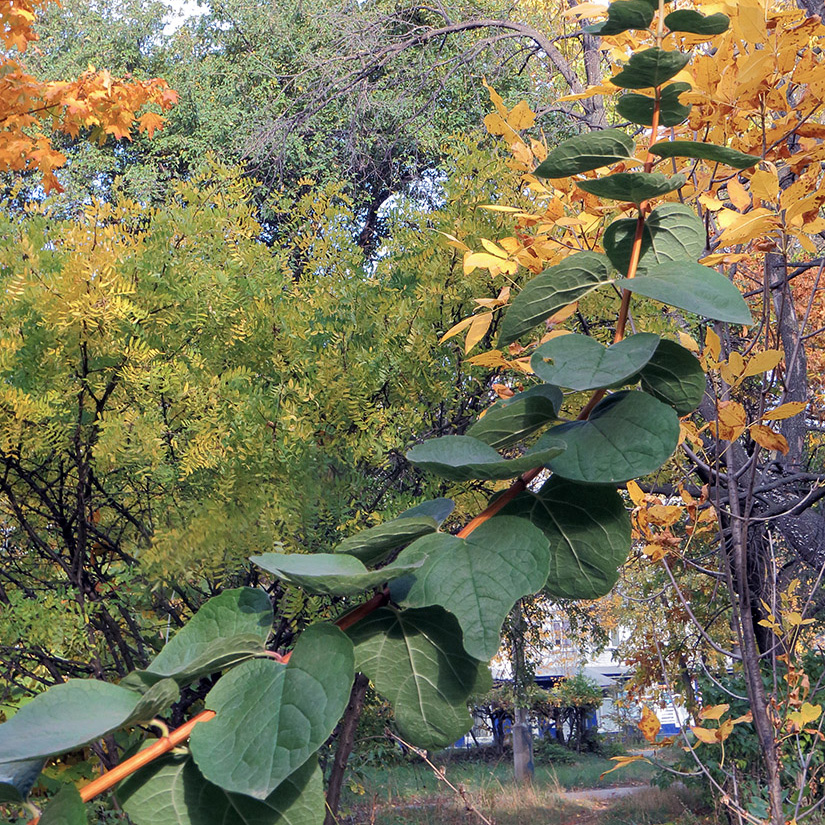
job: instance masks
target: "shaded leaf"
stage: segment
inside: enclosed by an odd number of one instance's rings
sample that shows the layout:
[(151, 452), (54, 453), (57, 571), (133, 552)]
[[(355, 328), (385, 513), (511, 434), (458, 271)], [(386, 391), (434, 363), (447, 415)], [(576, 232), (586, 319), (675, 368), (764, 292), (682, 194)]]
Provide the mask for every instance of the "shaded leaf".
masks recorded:
[(499, 400), (487, 410), (484, 416), (467, 430), (467, 435), (480, 440), (496, 449), (502, 449), (521, 441), (527, 436), (548, 423), (555, 420), (563, 399), (561, 391), (556, 387), (545, 384), (532, 387), (509, 398)]
[(439, 526), (453, 511), (455, 507), (455, 502), (447, 498), (437, 498), (431, 500), (425, 501), (402, 512), (397, 518), (398, 520), (411, 518), (420, 516), (434, 519)]
[(605, 36), (615, 35), (630, 30), (643, 30), (648, 28), (653, 19), (655, 9), (645, 0), (617, 0), (608, 6), (608, 20), (594, 25), (584, 27), (584, 31), (590, 34)]
[(517, 600), (540, 590), (547, 579), (549, 559), (548, 543), (542, 532), (525, 519), (500, 516), (483, 523), (464, 539), (443, 533), (420, 539), (400, 553), (398, 563), (424, 563), (422, 567), (409, 576), (395, 581), (391, 586), (392, 600), (404, 607), (425, 607), (441, 605), (456, 617), (462, 629), (464, 650), (478, 660), (491, 660), (499, 650), (502, 623)]
[[(705, 227), (694, 211), (681, 204), (662, 204), (654, 209), (646, 219), (643, 232), (641, 253), (636, 276), (645, 274), (649, 268), (670, 261), (696, 261), (705, 248), (706, 238)], [(637, 223), (637, 219), (619, 219), (612, 222), (605, 231), (603, 242), (606, 254), (619, 273), (627, 274)]]
[(135, 825), (214, 825), (219, 822), (235, 825), (317, 825), (324, 819), (325, 807), (321, 772), (316, 759), (310, 759), (282, 782), (268, 798), (259, 800), (240, 794), (229, 793), (207, 781), (189, 756), (158, 759), (130, 777), (117, 788), (117, 799)]
[(568, 256), (559, 264), (549, 268), (526, 284), (513, 300), (503, 319), (499, 336), (499, 345), (504, 346), (513, 342), (536, 325), (588, 294), (603, 284), (610, 282), (608, 259), (603, 255), (590, 252), (583, 252)]
[(600, 197), (639, 204), (649, 199), (661, 196), (677, 189), (685, 184), (685, 176), (681, 174), (667, 176), (659, 173), (637, 172), (623, 172), (592, 180), (575, 181), (578, 188)]
[(354, 595), (398, 577), (413, 572), (418, 565), (402, 565), (395, 563), (376, 571), (369, 571), (361, 561), (352, 556), (339, 553), (329, 554), (318, 553), (304, 554), (267, 553), (250, 557), (250, 561), (276, 576), (302, 588), (308, 593), (338, 596)]
[[(334, 553), (345, 553), (355, 557), (365, 564), (374, 564), (399, 547), (403, 546), (420, 537), (436, 531), (440, 522), (431, 512), (421, 510), (417, 513), (410, 511), (403, 513), (397, 518), (356, 534), (345, 539), (334, 548)], [(435, 515), (440, 514), (447, 507), (444, 503), (435, 508)], [(449, 502), (448, 515), (454, 505), (447, 499), (439, 499), (438, 502)]]
[(723, 33), (728, 29), (730, 22), (728, 16), (722, 13), (717, 13), (707, 16), (693, 10), (678, 10), (667, 15), (664, 20), (665, 25), (672, 31), (711, 36)]
[(336, 626), (316, 623), (301, 634), (287, 665), (269, 659), (257, 659), (242, 663), (224, 675), (206, 697), (205, 706), (217, 713), (214, 719), (195, 726), (189, 741), (192, 754), (204, 778), (228, 791), (265, 800), (277, 787), (314, 754), (332, 732), (347, 704), (354, 676), (352, 643)]
[(760, 424), (755, 424), (750, 427), (749, 433), (752, 439), (762, 447), (769, 450), (778, 451), (785, 456), (789, 451), (789, 445), (785, 437), (778, 433), (776, 433), (768, 427)]
[(685, 416), (697, 408), (701, 402), (705, 391), (707, 379), (699, 361), (690, 351), (678, 344), (667, 339), (660, 339), (656, 352), (642, 369), (640, 375), (642, 389), (659, 400), (673, 407), (679, 416)]
[[(660, 111), (659, 122), (661, 126), (670, 127), (678, 125), (688, 118), (691, 108), (691, 104), (683, 104), (679, 102), (679, 95), (691, 89), (690, 83), (676, 82), (666, 86), (661, 90), (660, 99)], [(641, 125), (652, 126), (652, 122), (655, 102), (653, 97), (632, 93), (626, 93), (619, 98), (615, 109), (619, 115), (634, 123)]]
[(178, 683), (172, 678), (163, 678), (149, 687), (141, 696), (140, 700), (133, 713), (130, 722), (149, 722), (168, 708), (180, 698), (180, 689)]
[(537, 449), (545, 437), (558, 437), (567, 441), (567, 450), (547, 463), (548, 468), (564, 478), (574, 481), (597, 484), (616, 484), (653, 472), (665, 463), (678, 445), (679, 421), (674, 410), (651, 396), (639, 391), (622, 391), (608, 396), (597, 405), (587, 420), (566, 423), (553, 428), (538, 441)]
[(501, 457), (496, 450), (478, 439), (467, 436), (445, 436), (416, 446), (407, 453), (407, 459), (412, 463), (437, 475), (456, 481), (464, 481), (473, 479), (496, 480), (511, 478), (544, 463), (564, 450), (564, 443), (557, 439), (543, 439), (542, 450), (533, 449), (518, 458), (507, 460)]
[(369, 677), (378, 692), (393, 705), (397, 725), (403, 737), (418, 747), (427, 748), (446, 747), (469, 730), (473, 723), (467, 705), (470, 695), (488, 690), (491, 683), (488, 666), (469, 656), (463, 649), (461, 630), (455, 617), (438, 607), (400, 611), (382, 607), (349, 629), (348, 633), (354, 644), (357, 669)]
[(501, 510), (501, 515), (516, 515), (528, 519), (542, 531), (550, 543), (550, 568), (545, 587), (550, 597), (558, 599), (595, 599), (609, 592), (618, 579), (618, 569), (626, 560), (631, 544), (631, 528), (630, 519), (621, 497), (616, 490), (606, 487), (581, 485), (553, 476), (537, 493), (523, 492)]
[(727, 278), (714, 269), (695, 263), (678, 261), (664, 264), (648, 269), (645, 275), (630, 279), (622, 279), (616, 283), (620, 287), (704, 317), (729, 323), (748, 325), (752, 323), (750, 311), (741, 293)]
[(610, 387), (620, 385), (637, 374), (653, 355), (659, 342), (659, 337), (649, 333), (641, 333), (629, 337), (607, 348), (590, 336), (574, 334), (566, 335), (548, 341), (535, 351), (531, 359), (531, 366), (536, 375), (549, 383), (579, 391)]
[(87, 825), (88, 821), (85, 806), (76, 787), (70, 784), (64, 784), (53, 798), (49, 802), (39, 820), (40, 825)]
[(606, 129), (599, 131), (581, 135), (564, 140), (548, 153), (547, 157), (534, 172), (536, 176), (544, 178), (561, 178), (589, 171), (632, 158), (635, 150), (635, 141), (623, 132), (616, 129)]
[(45, 760), (41, 759), (23, 761), (0, 762), (0, 805), (4, 802), (21, 802), (25, 800), (39, 776), (45, 764)]
[(663, 158), (679, 157), (701, 159), (721, 163), (736, 169), (745, 169), (751, 167), (760, 162), (761, 158), (729, 148), (708, 143), (680, 140), (658, 142), (650, 147), (651, 153)]
[(666, 51), (659, 48), (650, 48), (632, 55), (621, 72), (610, 78), (610, 82), (621, 88), (635, 89), (656, 87), (661, 85), (674, 76), (686, 66), (690, 59), (690, 55), (675, 51)]

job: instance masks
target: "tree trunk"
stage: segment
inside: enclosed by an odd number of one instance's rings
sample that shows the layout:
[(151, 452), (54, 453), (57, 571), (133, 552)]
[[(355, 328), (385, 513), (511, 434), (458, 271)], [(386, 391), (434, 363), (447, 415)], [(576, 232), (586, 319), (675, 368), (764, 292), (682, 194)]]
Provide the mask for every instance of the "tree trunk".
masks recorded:
[(357, 673), (349, 701), (344, 714), (338, 734), (338, 742), (332, 769), (330, 776), (326, 798), (326, 813), (324, 825), (334, 825), (337, 821), (337, 815), (346, 766), (354, 745), (357, 726), (363, 707), (369, 680), (363, 674)]
[(515, 718), (513, 728), (514, 776), (517, 783), (528, 783), (533, 781), (534, 772), (532, 731), (529, 719), (529, 711), (526, 707), (515, 708)]

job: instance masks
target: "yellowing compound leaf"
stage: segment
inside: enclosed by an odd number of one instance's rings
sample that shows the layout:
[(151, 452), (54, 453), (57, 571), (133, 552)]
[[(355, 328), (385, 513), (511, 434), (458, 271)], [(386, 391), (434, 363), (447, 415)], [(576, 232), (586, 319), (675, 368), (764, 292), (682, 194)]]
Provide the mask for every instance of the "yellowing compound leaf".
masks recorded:
[(746, 243), (767, 234), (781, 225), (775, 214), (764, 208), (759, 208), (752, 210), (745, 214), (724, 210), (718, 213), (719, 222), (725, 228), (719, 239), (719, 246), (732, 246)]
[[(468, 358), (466, 362), (474, 365), (492, 369), (501, 368), (505, 369), (511, 367), (510, 363), (503, 355), (500, 350), (493, 350)], [(510, 389), (509, 396), (503, 396), (508, 398), (514, 394)]]
[(518, 266), (514, 261), (505, 260), (495, 255), (484, 252), (471, 252), (464, 255), (463, 266), (464, 274), (468, 275), (476, 268), (487, 268), (490, 272), (491, 276), (495, 276), (502, 272), (512, 275), (516, 274)]
[(485, 127), (490, 134), (498, 136), (502, 136), (508, 134), (512, 134), (512, 129), (507, 123), (502, 116), (495, 112), (487, 114), (483, 119)]
[(456, 324), (447, 331), (439, 340), (442, 343), (460, 333), (471, 325), (475, 319), (475, 316), (471, 316), (464, 319)]
[(679, 338), (679, 343), (685, 348), (694, 353), (699, 353), (700, 349), (698, 344), (695, 339), (683, 332), (679, 332), (678, 336)]
[(648, 742), (654, 742), (661, 726), (661, 724), (657, 716), (646, 704), (642, 709), (641, 719), (638, 724), (638, 727)]
[(754, 196), (767, 201), (773, 201), (778, 197), (779, 189), (779, 182), (777, 173), (775, 171), (761, 170), (757, 170), (751, 178), (751, 191)]
[(475, 345), (481, 341), (489, 329), (492, 321), (493, 313), (489, 312), (475, 316), (471, 322), (465, 342), (465, 354), (472, 350)]
[(775, 432), (765, 425), (755, 424), (750, 427), (750, 436), (755, 442), (765, 449), (778, 451), (785, 455), (789, 452), (789, 446), (787, 441), (784, 436)]
[(704, 352), (711, 357), (714, 361), (718, 361), (721, 351), (721, 340), (714, 330), (709, 327), (706, 331)]
[(496, 91), (493, 87), (488, 84), (485, 77), (482, 77), (482, 85), (486, 88), (495, 107), (497, 112), (502, 118), (506, 118), (508, 115), (508, 111), (501, 96)]
[(489, 240), (482, 238), (481, 243), (489, 253), (499, 258), (506, 259), (508, 256), (505, 250)]
[(773, 369), (781, 362), (784, 356), (779, 350), (766, 350), (757, 353), (750, 358), (742, 375), (745, 377), (754, 376)]
[(762, 420), (783, 420), (795, 416), (804, 410), (807, 406), (807, 402), (787, 402), (767, 412), (762, 416)]
[(734, 178), (727, 182), (727, 191), (729, 200), (740, 210), (746, 209), (751, 203), (751, 196), (742, 184)]
[(609, 83), (596, 86), (590, 87), (582, 93), (566, 95), (558, 98), (556, 98), (557, 102), (568, 101), (572, 101), (584, 99), (596, 96), (614, 94), (618, 92), (619, 88), (613, 84)]

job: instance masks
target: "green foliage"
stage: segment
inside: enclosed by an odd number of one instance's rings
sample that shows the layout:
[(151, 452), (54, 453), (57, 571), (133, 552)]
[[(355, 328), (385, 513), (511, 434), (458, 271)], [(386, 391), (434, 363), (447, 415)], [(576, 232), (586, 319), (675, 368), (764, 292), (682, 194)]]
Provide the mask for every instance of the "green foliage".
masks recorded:
[(75, 786), (67, 784), (53, 797), (40, 819), (44, 825), (87, 825), (88, 820), (86, 814), (85, 806)]
[(602, 178), (578, 181), (576, 185), (583, 190), (600, 197), (639, 204), (643, 202), (666, 194), (679, 189), (684, 185), (686, 179), (682, 173), (670, 176), (658, 173), (636, 172), (620, 172)]
[(509, 398), (501, 399), (486, 411), (485, 415), (467, 430), (467, 435), (482, 441), (495, 449), (503, 449), (524, 440), (527, 436), (556, 419), (562, 404), (563, 397), (559, 387), (544, 384), (532, 387)]

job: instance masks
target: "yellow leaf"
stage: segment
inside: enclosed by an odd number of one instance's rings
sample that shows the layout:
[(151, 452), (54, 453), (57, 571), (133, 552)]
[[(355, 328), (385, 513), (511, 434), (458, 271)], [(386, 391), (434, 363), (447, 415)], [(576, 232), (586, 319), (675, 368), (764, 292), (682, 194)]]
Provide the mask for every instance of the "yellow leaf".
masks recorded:
[(700, 348), (695, 339), (683, 332), (679, 332), (678, 335), (680, 345), (694, 353), (698, 353)]
[(780, 434), (776, 433), (768, 427), (760, 424), (755, 424), (750, 427), (750, 436), (755, 442), (765, 449), (778, 451), (785, 455), (789, 452), (789, 446), (787, 440)]
[(508, 124), (515, 130), (518, 131), (532, 127), (535, 122), (535, 114), (530, 108), (526, 101), (522, 100), (511, 110), (507, 119)]
[(643, 554), (649, 557), (652, 562), (658, 562), (667, 555), (667, 548), (660, 544), (653, 543), (645, 545), (642, 549)]
[(662, 724), (656, 715), (646, 704), (642, 709), (641, 719), (638, 724), (638, 727), (648, 742), (654, 742)]
[(480, 314), (476, 316), (472, 319), (465, 342), (465, 354), (469, 352), (475, 345), (481, 341), (491, 325), (493, 314), (492, 312)]
[(718, 720), (730, 709), (730, 704), (719, 704), (702, 708), (699, 714), (701, 719)]
[(696, 726), (691, 726), (691, 730), (699, 741), (708, 744), (715, 744), (719, 741), (717, 738), (717, 729), (709, 729)]
[(579, 4), (572, 8), (562, 12), (562, 17), (591, 17), (604, 16), (607, 12), (607, 6), (590, 2), (586, 2)]
[(746, 214), (732, 213), (728, 210), (719, 213), (720, 217), (725, 213), (725, 219), (722, 223), (727, 225), (719, 239), (719, 245), (724, 246), (732, 246), (745, 243), (758, 238), (776, 229), (780, 225), (774, 213), (762, 208), (752, 210)]
[(471, 316), (462, 320), (449, 329), (439, 340), (439, 342), (443, 342), (453, 337), (461, 332), (473, 323), (475, 316)]
[(815, 619), (804, 619), (801, 613), (795, 611), (791, 611), (783, 614), (783, 621), (791, 627), (796, 627), (814, 623)]
[(508, 257), (507, 252), (494, 243), (486, 239), (482, 238), (481, 243), (487, 251), (498, 258), (507, 259)]
[(508, 110), (504, 104), (502, 97), (495, 91), (495, 89), (488, 84), (485, 77), (482, 77), (482, 85), (486, 88), (495, 107), (498, 113), (502, 118), (506, 118), (508, 114)]
[(531, 169), (534, 165), (532, 152), (523, 142), (517, 141), (510, 146), (511, 150), (516, 161), (525, 165)]
[(820, 717), (822, 710), (820, 704), (814, 705), (805, 701), (799, 710), (791, 712), (787, 715), (789, 719), (800, 728), (815, 721)]
[(590, 87), (582, 93), (566, 95), (558, 98), (556, 98), (557, 102), (564, 102), (584, 99), (600, 95), (616, 94), (620, 89), (615, 85), (611, 83), (601, 85)]
[(722, 209), (724, 205), (722, 201), (711, 195), (707, 194), (703, 194), (698, 197), (699, 202), (704, 208), (714, 212)]
[[(474, 365), (489, 368), (508, 368), (511, 366), (509, 361), (505, 358), (499, 350), (493, 350), (468, 358), (467, 362)], [(503, 397), (509, 397), (513, 395), (512, 390), (509, 395)]]
[(727, 192), (729, 200), (740, 210), (746, 209), (751, 203), (751, 196), (742, 184), (734, 178), (727, 182)]
[(487, 268), (493, 277), (501, 272), (513, 275), (517, 272), (518, 266), (515, 262), (501, 259), (501, 258), (487, 253), (479, 252), (471, 253), (465, 253), (463, 264), (464, 275), (469, 275), (476, 267)]
[(755, 354), (749, 360), (746, 368), (742, 374), (745, 377), (754, 376), (773, 369), (783, 360), (783, 354), (777, 350), (766, 350)]
[(762, 415), (762, 420), (783, 420), (795, 416), (804, 410), (807, 406), (807, 402), (787, 402)]
[(448, 239), (448, 245), (463, 251), (470, 251), (469, 247), (457, 238), (451, 234), (439, 231), (439, 233)]
[(750, 44), (758, 45), (765, 44), (767, 37), (767, 29), (765, 7), (757, 0), (739, 0), (736, 7), (738, 13), (733, 18), (733, 27), (736, 34)]
[(524, 211), (515, 207), (500, 205), (480, 205), (479, 209), (480, 208), (490, 211), (498, 212), (511, 213), (520, 213)]
[(677, 522), (684, 515), (684, 511), (682, 507), (675, 505), (670, 505), (654, 504), (647, 509), (648, 518), (651, 523), (660, 526), (671, 526)]
[(716, 429), (719, 438), (724, 440), (733, 441), (740, 436), (746, 427), (747, 419), (744, 408), (737, 402), (733, 401), (723, 401), (718, 403), (717, 412), (717, 425)]
[(737, 377), (741, 376), (745, 368), (745, 363), (740, 353), (733, 351), (730, 355), (728, 361), (728, 366), (733, 376)]
[(561, 323), (575, 313), (578, 307), (578, 302), (574, 302), (560, 310), (547, 319), (547, 322), (553, 324), (557, 324)]
[(719, 336), (709, 326), (706, 331), (705, 340), (705, 353), (710, 355), (714, 361), (718, 361), (721, 351), (721, 342)]
[(630, 480), (626, 484), (627, 491), (634, 505), (638, 507), (644, 503), (645, 495), (636, 481)]
[(778, 197), (779, 189), (779, 182), (777, 173), (775, 171), (757, 170), (751, 178), (751, 191), (754, 196), (767, 201), (773, 201)]
[(512, 134), (512, 129), (498, 113), (493, 112), (486, 115), (483, 119), (485, 127), (490, 134), (502, 136), (506, 134)]
[(631, 756), (623, 756), (611, 757), (611, 761), (615, 761), (617, 764), (613, 767), (602, 773), (599, 778), (602, 779), (606, 774), (624, 767), (636, 761), (648, 761), (645, 756), (636, 755)]
[(743, 715), (731, 720), (733, 724), (748, 723), (752, 723), (753, 719), (752, 711), (748, 711)]

